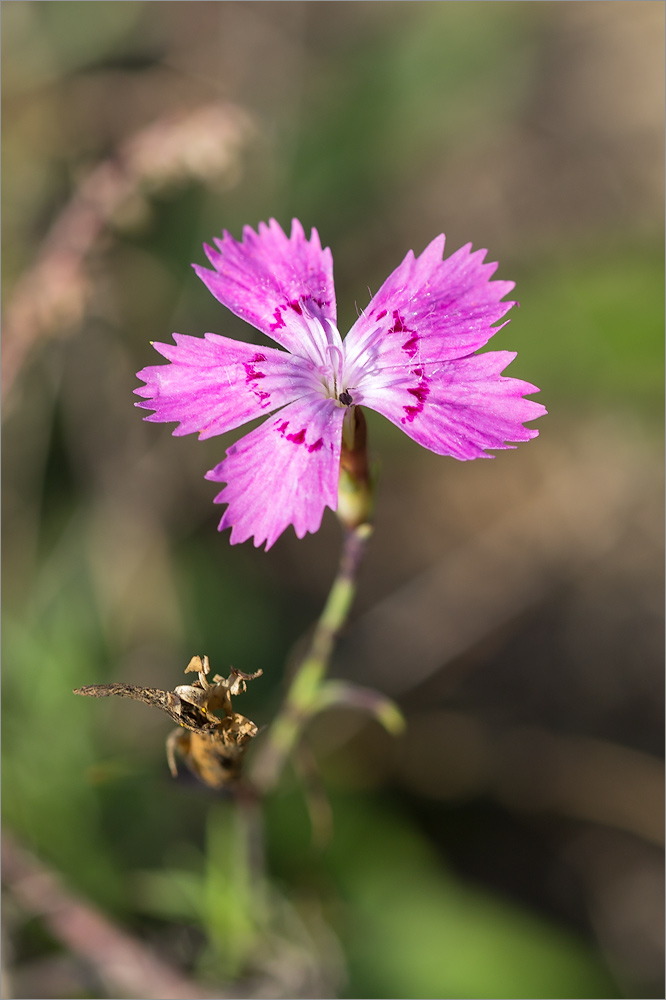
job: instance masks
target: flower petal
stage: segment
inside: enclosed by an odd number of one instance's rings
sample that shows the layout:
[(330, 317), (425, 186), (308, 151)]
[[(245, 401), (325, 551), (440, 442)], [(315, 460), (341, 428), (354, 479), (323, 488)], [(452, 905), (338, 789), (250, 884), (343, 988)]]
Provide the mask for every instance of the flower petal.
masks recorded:
[(275, 220), (271, 219), (268, 225), (260, 222), (257, 234), (249, 225), (244, 228), (242, 242), (238, 242), (225, 230), (221, 240), (215, 239), (217, 249), (204, 245), (214, 271), (194, 264), (194, 269), (215, 297), (235, 314), (267, 335), (293, 353), (303, 353), (299, 349), (308, 336), (307, 318), (312, 317), (324, 325), (337, 323), (332, 254), (328, 248), (322, 250), (317, 231), (313, 228), (309, 242), (298, 219), (293, 220), (289, 239)]
[(370, 377), (388, 369), (404, 369), (405, 365), (416, 364), (426, 367), (447, 360), (467, 356), (487, 343), (498, 328), (492, 326), (516, 303), (499, 301), (514, 288), (514, 282), (489, 280), (498, 266), (494, 263), (482, 263), (487, 250), (471, 251), (470, 243), (442, 261), (445, 238), (442, 234), (431, 242), (418, 258), (410, 251), (400, 265), (386, 280), (345, 338), (347, 383), (351, 385), (360, 384), (364, 375)]
[(316, 532), (320, 526), (325, 506), (337, 509), (338, 482), (342, 427), (345, 410), (332, 399), (313, 394), (293, 402), (229, 448), (225, 459), (205, 477), (227, 484), (214, 501), (229, 504), (219, 524), (219, 531), (231, 526), (231, 544), (240, 543), (254, 535), (254, 545), (259, 546), (265, 541), (267, 551), (289, 524), (293, 525), (297, 536), (301, 538), (308, 532)]
[(538, 430), (524, 427), (522, 422), (532, 420), (548, 412), (540, 403), (521, 398), (526, 394), (540, 391), (535, 386), (520, 380), (501, 376), (501, 372), (517, 356), (512, 352), (485, 352), (455, 361), (447, 361), (427, 372), (422, 367), (414, 366), (400, 384), (366, 387), (362, 401), (388, 418), (421, 445), (439, 454), (449, 455), (461, 460), (489, 457), (483, 449), (504, 449), (514, 447), (509, 442), (525, 441), (538, 436)]
[(145, 367), (137, 376), (147, 384), (136, 389), (135, 393), (148, 399), (136, 406), (156, 411), (144, 419), (155, 422), (180, 422), (173, 434), (179, 436), (198, 431), (201, 439), (224, 433), (290, 402), (306, 393), (312, 393), (313, 379), (311, 362), (271, 348), (262, 348), (209, 333), (203, 339), (174, 333), (175, 346), (168, 344), (154, 344), (155, 349), (169, 360), (170, 364)]

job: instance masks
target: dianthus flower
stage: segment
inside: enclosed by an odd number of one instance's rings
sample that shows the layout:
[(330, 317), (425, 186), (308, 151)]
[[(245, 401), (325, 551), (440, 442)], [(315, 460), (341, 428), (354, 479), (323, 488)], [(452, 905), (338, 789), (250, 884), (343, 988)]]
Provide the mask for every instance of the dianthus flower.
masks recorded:
[(462, 460), (490, 457), (484, 449), (504, 449), (537, 436), (538, 431), (522, 424), (546, 413), (544, 406), (522, 397), (538, 390), (529, 383), (500, 375), (516, 354), (504, 351), (475, 354), (500, 329), (495, 325), (515, 303), (501, 300), (515, 287), (512, 281), (489, 280), (498, 265), (483, 262), (486, 250), (472, 252), (470, 243), (443, 261), (444, 234), (433, 240), (418, 258), (410, 251), (363, 310), (343, 341), (337, 328), (332, 256), (314, 229), (308, 241), (298, 220), (294, 220), (289, 238), (274, 219), (256, 232), (246, 226), (240, 243), (225, 231), (215, 248), (204, 247), (213, 269), (192, 265), (200, 278), (222, 304), (284, 348), (259, 347), (208, 332), (201, 338), (174, 333), (175, 344), (153, 344), (170, 364), (146, 367), (137, 375), (146, 385), (134, 391), (148, 400), (135, 405), (155, 411), (145, 420), (178, 423), (174, 436), (197, 432), (201, 440), (230, 431), (260, 416), (272, 416), (227, 449), (226, 456), (205, 478), (227, 484), (214, 501), (227, 504), (218, 529), (231, 528), (231, 544), (252, 538), (269, 549), (290, 523), (299, 538), (319, 528), (325, 507), (337, 508), (343, 421), (357, 405), (367, 406), (381, 413), (426, 449)]

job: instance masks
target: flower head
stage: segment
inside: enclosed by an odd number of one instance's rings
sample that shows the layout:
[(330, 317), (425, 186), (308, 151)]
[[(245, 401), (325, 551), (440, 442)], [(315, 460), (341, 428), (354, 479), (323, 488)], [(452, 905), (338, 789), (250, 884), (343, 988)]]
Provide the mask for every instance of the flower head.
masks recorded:
[(241, 243), (225, 231), (215, 248), (204, 246), (213, 270), (194, 264), (195, 271), (219, 302), (284, 348), (259, 347), (210, 333), (201, 338), (174, 333), (175, 344), (154, 344), (170, 364), (145, 367), (137, 376), (146, 384), (135, 391), (146, 400), (136, 405), (153, 411), (145, 420), (178, 423), (174, 435), (198, 432), (201, 439), (227, 432), (263, 415), (269, 418), (226, 450), (226, 457), (205, 478), (227, 484), (214, 500), (227, 505), (218, 528), (231, 528), (231, 544), (253, 538), (268, 549), (291, 523), (298, 537), (318, 530), (325, 506), (336, 510), (343, 422), (355, 406), (365, 405), (381, 413), (427, 449), (462, 460), (489, 457), (485, 449), (504, 449), (537, 436), (538, 431), (522, 425), (546, 413), (544, 406), (522, 397), (539, 390), (529, 383), (500, 375), (516, 354), (504, 351), (476, 354), (500, 328), (495, 325), (515, 303), (501, 300), (514, 288), (513, 282), (490, 280), (497, 265), (483, 262), (486, 250), (473, 252), (468, 244), (443, 261), (444, 235), (433, 240), (418, 258), (410, 251), (365, 308), (343, 341), (337, 328), (332, 254), (322, 247), (316, 229), (307, 240), (300, 223), (294, 219), (289, 238), (274, 219), (255, 230), (245, 226)]

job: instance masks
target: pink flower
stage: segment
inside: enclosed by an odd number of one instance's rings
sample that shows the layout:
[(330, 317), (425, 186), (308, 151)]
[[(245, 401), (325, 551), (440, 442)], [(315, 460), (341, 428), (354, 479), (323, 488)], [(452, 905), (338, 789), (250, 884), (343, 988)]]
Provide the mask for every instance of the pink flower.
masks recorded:
[(497, 264), (483, 263), (486, 250), (472, 252), (469, 244), (442, 261), (445, 236), (435, 238), (418, 258), (411, 251), (379, 289), (343, 341), (337, 328), (332, 256), (314, 229), (308, 241), (298, 220), (293, 220), (290, 238), (274, 219), (254, 231), (246, 226), (241, 243), (225, 232), (214, 248), (204, 246), (213, 270), (194, 265), (194, 269), (218, 301), (284, 348), (259, 347), (207, 332), (204, 339), (174, 333), (175, 344), (154, 344), (170, 364), (146, 367), (137, 375), (146, 385), (134, 391), (148, 400), (135, 405), (155, 411), (145, 420), (178, 423), (174, 436), (198, 432), (201, 439), (228, 432), (259, 416), (271, 416), (226, 450), (227, 457), (205, 477), (226, 484), (214, 501), (228, 504), (218, 528), (231, 528), (231, 544), (253, 537), (255, 546), (270, 548), (290, 523), (299, 537), (318, 530), (326, 506), (336, 510), (343, 419), (351, 404), (376, 409), (427, 449), (462, 460), (488, 457), (486, 449), (504, 449), (537, 436), (538, 431), (522, 425), (546, 413), (545, 407), (523, 396), (538, 391), (532, 384), (500, 375), (516, 354), (504, 351), (475, 354), (500, 329), (495, 325), (515, 303), (501, 301), (514, 287), (513, 282), (490, 280)]

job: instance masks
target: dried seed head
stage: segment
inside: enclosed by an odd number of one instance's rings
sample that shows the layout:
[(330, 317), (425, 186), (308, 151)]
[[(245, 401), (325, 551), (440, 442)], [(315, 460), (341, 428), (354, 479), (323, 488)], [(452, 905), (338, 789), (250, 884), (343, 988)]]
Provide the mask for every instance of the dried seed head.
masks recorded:
[[(75, 690), (75, 694), (96, 697), (117, 696), (126, 697), (159, 707), (166, 712), (181, 728), (172, 732), (167, 740), (167, 757), (171, 773), (177, 776), (176, 753), (180, 755), (188, 767), (199, 779), (210, 787), (218, 789), (232, 785), (240, 776), (242, 758), (250, 741), (258, 733), (258, 727), (250, 720), (233, 710), (231, 697), (246, 691), (246, 681), (262, 676), (261, 669), (251, 675), (232, 669), (227, 679), (215, 674), (212, 685), (207, 679), (210, 669), (208, 657), (193, 656), (184, 672), (196, 672), (199, 678), (191, 685), (180, 685), (170, 691), (119, 683), (86, 686)], [(221, 718), (213, 714), (215, 710), (221, 711)]]

